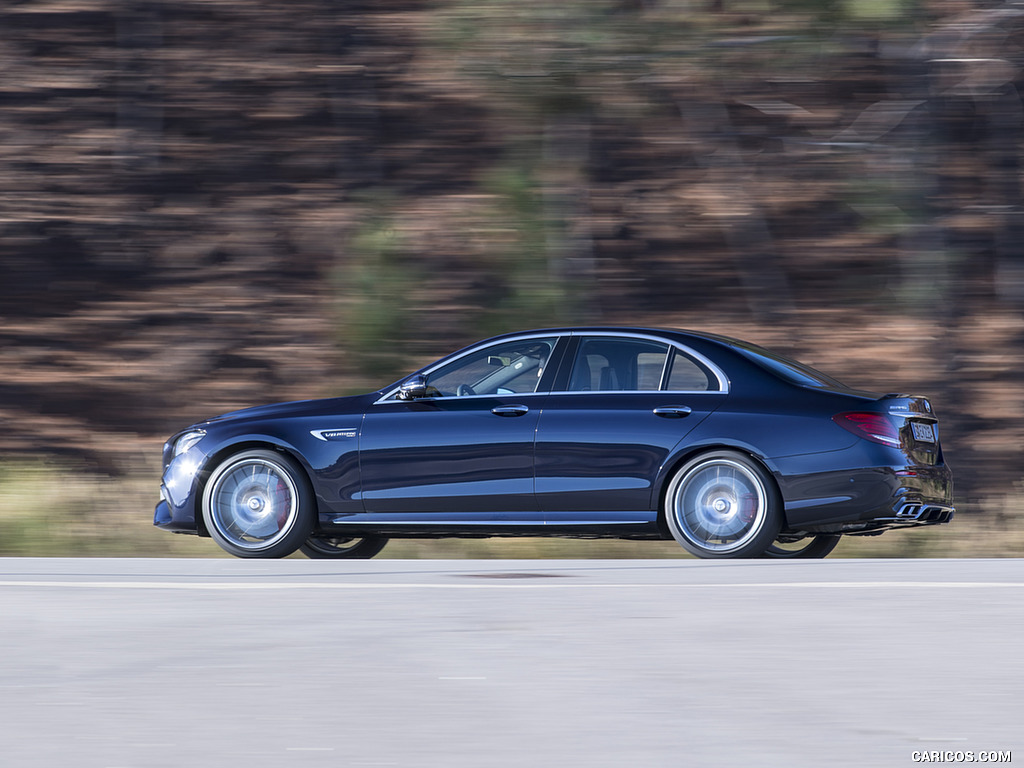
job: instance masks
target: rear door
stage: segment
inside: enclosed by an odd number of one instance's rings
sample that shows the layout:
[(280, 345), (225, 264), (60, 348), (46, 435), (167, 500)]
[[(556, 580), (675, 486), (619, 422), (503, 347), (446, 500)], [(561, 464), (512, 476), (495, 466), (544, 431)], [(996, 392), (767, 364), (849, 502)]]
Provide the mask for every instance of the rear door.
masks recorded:
[(537, 500), (548, 524), (576, 524), (608, 522), (645, 522), (655, 519), (654, 481), (666, 459), (697, 425), (722, 404), (727, 396), (725, 377), (711, 363), (692, 352), (661, 339), (635, 334), (594, 333), (575, 337), (567, 352), (572, 367), (562, 373), (547, 399), (538, 426), (535, 464)]

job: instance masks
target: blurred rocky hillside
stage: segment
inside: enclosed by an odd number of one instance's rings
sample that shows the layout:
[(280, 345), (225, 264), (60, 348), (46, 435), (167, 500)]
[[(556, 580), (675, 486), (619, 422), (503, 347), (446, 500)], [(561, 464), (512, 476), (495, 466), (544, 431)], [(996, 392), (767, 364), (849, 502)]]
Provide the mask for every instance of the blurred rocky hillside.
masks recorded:
[(995, 511), (1021, 480), (1024, 272), (1020, 164), (1023, 11), (1014, 5), (932, 1), (916, 8), (869, 2), (679, 2), (672, 0), (313, 1), (7, 0), (0, 16), (0, 453), (57, 455), (111, 472), (131, 471), (133, 455), (154, 455), (172, 430), (214, 413), (261, 402), (322, 396), (376, 387), (438, 355), (493, 332), (552, 324), (595, 322), (670, 325), (731, 333), (789, 353), (857, 386), (928, 393), (942, 416), (947, 457), (957, 473), (961, 509)]

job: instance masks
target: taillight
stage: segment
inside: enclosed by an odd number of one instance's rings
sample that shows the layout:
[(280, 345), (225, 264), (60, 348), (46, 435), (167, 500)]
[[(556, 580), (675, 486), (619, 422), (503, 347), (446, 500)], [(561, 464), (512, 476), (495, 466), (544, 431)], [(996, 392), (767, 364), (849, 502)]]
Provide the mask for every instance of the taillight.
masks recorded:
[(839, 413), (832, 418), (835, 423), (859, 437), (884, 445), (896, 447), (900, 447), (900, 440), (897, 428), (885, 415), (867, 412)]

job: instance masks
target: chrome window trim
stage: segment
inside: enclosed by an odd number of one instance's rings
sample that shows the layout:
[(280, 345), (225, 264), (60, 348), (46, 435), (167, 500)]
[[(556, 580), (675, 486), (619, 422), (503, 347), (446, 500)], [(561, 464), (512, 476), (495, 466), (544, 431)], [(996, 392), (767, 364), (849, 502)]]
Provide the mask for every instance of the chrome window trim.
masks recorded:
[[(554, 393), (546, 391), (542, 392), (521, 393), (501, 394), (487, 394), (463, 395), (428, 397), (412, 401), (396, 400), (391, 400), (387, 402), (420, 402), (457, 401), (464, 401), (478, 399), (513, 398), (517, 398), (536, 397), (541, 395), (546, 396)], [(384, 401), (378, 400), (373, 404), (375, 405)]]
[[(659, 391), (667, 391), (662, 389), (662, 384), (667, 385), (668, 381), (668, 375), (670, 370), (670, 366), (674, 361), (674, 354), (666, 354), (659, 379)], [(673, 352), (670, 345), (669, 353)]]
[[(630, 338), (665, 344), (699, 362), (713, 374), (718, 383), (718, 389), (698, 390), (596, 390), (590, 391), (554, 390), (541, 392), (515, 393), (501, 397), (527, 397), (545, 395), (646, 394), (718, 395), (729, 394), (729, 380), (719, 366), (703, 355), (682, 343), (665, 337), (629, 331), (620, 332), (605, 330), (600, 331), (568, 331), (552, 333), (529, 333), (522, 336), (510, 336), (496, 343), (492, 346), (526, 340), (554, 338), (556, 347), (559, 339), (566, 337), (595, 337)], [(439, 368), (454, 362), (483, 348), (478, 345), (474, 345), (458, 356), (423, 370), (423, 375), (428, 376)], [(429, 401), (443, 401), (493, 398), (499, 395), (487, 394), (485, 395), (444, 396), (425, 399)], [(400, 389), (400, 385), (391, 389), (375, 401), (373, 406), (390, 402), (406, 402), (393, 399)], [(667, 354), (665, 365), (669, 362)]]
[(554, 396), (603, 395), (652, 395), (656, 394), (669, 395), (723, 395), (729, 393), (719, 390), (659, 390), (592, 390), (576, 391), (560, 390), (543, 393)]

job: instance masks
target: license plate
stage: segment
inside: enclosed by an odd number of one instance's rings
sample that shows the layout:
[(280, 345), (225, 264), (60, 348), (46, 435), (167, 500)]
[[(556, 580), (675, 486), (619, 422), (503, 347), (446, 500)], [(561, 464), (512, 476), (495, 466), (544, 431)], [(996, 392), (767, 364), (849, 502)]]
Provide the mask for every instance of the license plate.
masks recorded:
[(929, 423), (911, 422), (912, 429), (915, 440), (925, 442), (936, 442), (934, 425)]

